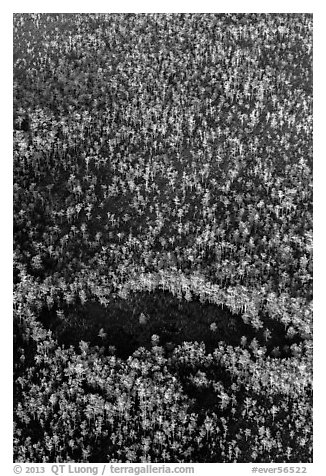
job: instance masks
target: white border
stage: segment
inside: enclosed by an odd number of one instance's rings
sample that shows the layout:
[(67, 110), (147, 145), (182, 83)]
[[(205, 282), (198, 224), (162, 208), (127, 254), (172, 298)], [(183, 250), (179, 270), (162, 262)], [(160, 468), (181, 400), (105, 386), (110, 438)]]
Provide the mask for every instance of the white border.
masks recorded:
[(124, 0), (113, 2), (101, 1), (97, 0), (90, 2), (79, 2), (75, 0), (69, 1), (43, 2), (39, 0), (26, 2), (22, 1), (16, 1), (12, 2), (11, 11), (20, 13), (25, 12), (42, 12), (46, 13), (55, 12), (69, 13), (82, 12), (88, 13), (127, 12), (163, 12), (167, 13), (172, 12), (198, 12), (202, 13), (211, 12), (238, 12), (240, 13), (245, 12), (286, 13), (286, 12), (297, 13), (304, 12), (309, 13), (313, 11), (314, 2), (289, 0), (285, 1), (280, 0), (276, 0), (272, 2), (252, 1), (236, 1), (232, 0), (228, 1), (223, 0), (221, 1), (204, 0), (199, 2), (184, 0), (168, 0), (159, 2), (155, 2), (147, 0), (139, 1)]

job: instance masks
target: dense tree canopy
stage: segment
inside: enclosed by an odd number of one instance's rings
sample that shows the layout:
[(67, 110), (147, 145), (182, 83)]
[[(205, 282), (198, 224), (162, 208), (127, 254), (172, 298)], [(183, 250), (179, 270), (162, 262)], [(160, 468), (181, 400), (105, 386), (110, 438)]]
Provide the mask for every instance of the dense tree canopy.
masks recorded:
[(15, 460), (29, 462), (103, 461), (122, 462), (308, 462), (312, 460), (311, 398), (312, 380), (312, 15), (306, 14), (14, 14), (14, 188)]

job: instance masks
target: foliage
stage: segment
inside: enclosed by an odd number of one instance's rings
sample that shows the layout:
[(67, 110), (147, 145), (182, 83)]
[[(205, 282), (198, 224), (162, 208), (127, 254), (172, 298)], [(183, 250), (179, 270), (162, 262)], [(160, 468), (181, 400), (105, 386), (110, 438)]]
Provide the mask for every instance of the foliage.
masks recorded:
[(102, 349), (90, 346), (81, 340), (78, 353), (73, 347), (65, 349), (57, 345), (50, 333), (45, 331), (32, 314), (26, 319), (18, 316), (16, 338), (21, 342), (15, 364), (15, 392), (17, 403), (15, 414), (15, 460), (22, 462), (106, 461), (115, 462), (191, 462), (292, 461), (307, 461), (311, 453), (311, 382), (307, 376), (309, 372), (309, 361), (305, 358), (294, 367), (291, 360), (276, 362), (264, 357), (264, 348), (251, 344), (248, 350), (220, 344), (213, 354), (206, 354), (204, 346), (197, 344), (184, 344), (175, 349), (171, 357), (167, 358), (162, 347), (158, 346), (154, 337), (151, 351), (140, 348), (125, 361), (113, 355), (104, 357)]
[(311, 462), (312, 324), (312, 15), (304, 14), (14, 14), (14, 194), (15, 460), (21, 462), (71, 461), (268, 462)]

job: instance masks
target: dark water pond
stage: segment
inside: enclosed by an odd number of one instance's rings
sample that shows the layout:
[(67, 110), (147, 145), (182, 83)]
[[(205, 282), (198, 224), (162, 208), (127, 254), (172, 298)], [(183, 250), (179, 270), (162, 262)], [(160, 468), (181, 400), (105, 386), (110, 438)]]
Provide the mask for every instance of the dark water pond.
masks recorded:
[[(293, 343), (298, 343), (298, 339), (288, 339), (283, 325), (271, 319), (267, 316), (262, 316), (266, 327), (258, 332), (249, 325), (245, 324), (240, 315), (233, 314), (229, 311), (214, 304), (202, 303), (198, 299), (190, 302), (181, 301), (166, 291), (158, 290), (154, 292), (139, 292), (130, 295), (127, 300), (119, 299), (112, 300), (106, 308), (98, 302), (94, 301), (62, 308), (63, 314), (59, 318), (56, 307), (50, 310), (44, 308), (40, 315), (40, 319), (47, 329), (51, 329), (60, 344), (77, 346), (81, 340), (104, 347), (106, 353), (112, 353), (114, 345), (116, 355), (125, 359), (141, 346), (151, 348), (151, 338), (155, 333), (159, 338), (159, 344), (164, 346), (168, 352), (178, 345), (186, 341), (191, 342), (204, 342), (208, 352), (212, 352), (220, 341), (233, 346), (240, 345), (242, 336), (246, 337), (248, 341), (255, 338), (263, 345), (267, 347), (267, 352), (273, 354), (273, 349), (278, 347), (277, 357), (287, 357), (290, 353), (289, 346)], [(267, 341), (264, 332), (267, 328), (270, 332), (270, 337)]]

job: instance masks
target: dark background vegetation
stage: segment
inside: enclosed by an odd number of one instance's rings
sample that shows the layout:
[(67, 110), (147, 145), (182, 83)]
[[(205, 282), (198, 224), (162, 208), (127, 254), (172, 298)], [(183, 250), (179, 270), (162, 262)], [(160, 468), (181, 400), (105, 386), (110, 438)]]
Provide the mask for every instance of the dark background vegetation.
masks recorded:
[(312, 15), (302, 14), (14, 14), (14, 302), (14, 460), (20, 462), (311, 462), (312, 454)]

